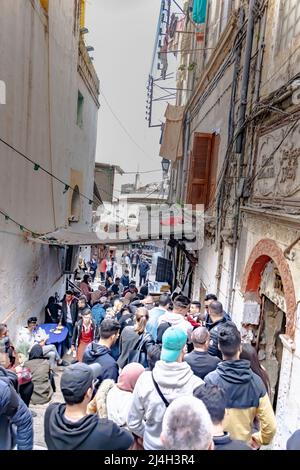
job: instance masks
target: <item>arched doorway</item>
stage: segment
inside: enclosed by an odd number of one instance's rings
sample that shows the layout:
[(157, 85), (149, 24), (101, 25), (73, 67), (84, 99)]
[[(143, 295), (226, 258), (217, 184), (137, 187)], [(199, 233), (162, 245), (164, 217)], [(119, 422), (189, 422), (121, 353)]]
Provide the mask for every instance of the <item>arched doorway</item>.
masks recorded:
[(69, 218), (69, 222), (78, 222), (80, 221), (81, 211), (81, 206), (80, 193), (78, 185), (77, 184), (74, 188), (72, 196), (71, 205), (71, 213)]
[(296, 301), (293, 281), (288, 262), (285, 258), (282, 251), (275, 241), (268, 239), (263, 239), (253, 249), (246, 265), (241, 287), (244, 295), (245, 306), (248, 300), (250, 305), (257, 312), (253, 317), (253, 324), (248, 320), (251, 316), (247, 315), (247, 308), (244, 309), (243, 328), (251, 343), (255, 346), (261, 363), (267, 371), (271, 382), (271, 398), (274, 408), (277, 409), (282, 365), (283, 348), (282, 335), (290, 340), (294, 339), (296, 320)]

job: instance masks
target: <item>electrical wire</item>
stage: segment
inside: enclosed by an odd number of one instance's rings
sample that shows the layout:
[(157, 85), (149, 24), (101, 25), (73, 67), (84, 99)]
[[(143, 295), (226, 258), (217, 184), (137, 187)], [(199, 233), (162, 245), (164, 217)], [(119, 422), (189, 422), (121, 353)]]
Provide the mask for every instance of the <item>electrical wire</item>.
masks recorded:
[(127, 129), (119, 118), (114, 111), (109, 103), (102, 90), (101, 89), (100, 93), (105, 101), (110, 111), (119, 124), (120, 126), (128, 137), (132, 142), (147, 158), (154, 159), (154, 158), (149, 155), (145, 151), (136, 141), (131, 135)]
[[(65, 193), (69, 190), (71, 190), (76, 193), (81, 197), (89, 201), (90, 206), (93, 202), (93, 200), (79, 191), (74, 187), (59, 178), (48, 170), (20, 151), (0, 137), (0, 142), (1, 142), (16, 154), (20, 156), (33, 165), (33, 170), (37, 171), (41, 170), (42, 171), (55, 180), (62, 184), (65, 188), (64, 193)], [(106, 191), (101, 189), (104, 192), (109, 195), (111, 194)]]

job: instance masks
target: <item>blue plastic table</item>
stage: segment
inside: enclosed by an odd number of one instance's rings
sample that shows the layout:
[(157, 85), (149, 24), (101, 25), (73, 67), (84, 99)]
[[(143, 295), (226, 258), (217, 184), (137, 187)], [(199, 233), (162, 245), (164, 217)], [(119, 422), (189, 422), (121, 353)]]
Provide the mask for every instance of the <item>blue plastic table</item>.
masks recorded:
[(49, 338), (46, 343), (47, 345), (54, 344), (55, 344), (59, 355), (61, 356), (62, 354), (62, 347), (68, 333), (68, 329), (69, 328), (65, 327), (61, 330), (60, 334), (55, 334), (49, 330), (55, 330), (57, 326), (57, 324), (53, 323), (55, 324), (43, 324), (39, 325), (39, 328), (42, 328), (49, 336)]

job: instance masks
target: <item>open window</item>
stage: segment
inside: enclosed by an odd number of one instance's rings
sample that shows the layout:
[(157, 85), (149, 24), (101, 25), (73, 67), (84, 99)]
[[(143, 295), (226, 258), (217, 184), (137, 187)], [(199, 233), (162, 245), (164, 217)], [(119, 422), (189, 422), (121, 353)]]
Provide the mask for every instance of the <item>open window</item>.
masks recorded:
[(218, 135), (203, 133), (194, 133), (194, 140), (190, 158), (189, 174), (187, 196), (187, 203), (192, 205), (203, 204), (206, 210), (212, 205), (215, 196), (219, 146), (220, 139)]

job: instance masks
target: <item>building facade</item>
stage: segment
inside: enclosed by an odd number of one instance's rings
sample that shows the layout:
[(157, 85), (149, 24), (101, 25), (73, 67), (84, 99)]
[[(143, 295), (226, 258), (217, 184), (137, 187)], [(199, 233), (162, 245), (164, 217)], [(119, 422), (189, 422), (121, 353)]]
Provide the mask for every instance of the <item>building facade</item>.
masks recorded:
[(66, 250), (49, 244), (39, 244), (34, 241), (35, 236), (78, 224), (91, 225), (93, 190), (95, 151), (96, 146), (99, 81), (86, 48), (82, 31), (84, 24), (85, 2), (80, 0), (65, 0), (61, 2), (50, 0), (4, 0), (1, 5), (0, 52), (1, 79), (6, 83), (6, 104), (0, 106), (0, 153), (1, 157), (0, 185), (1, 189), (0, 244), (1, 259), (0, 272), (1, 294), (0, 321), (8, 323), (12, 336), (30, 315), (42, 315), (49, 295), (62, 294), (65, 286), (65, 273)]
[(194, 298), (203, 300), (206, 293), (215, 293), (241, 329), (244, 341), (249, 341), (256, 347), (261, 361), (267, 370), (271, 381), (273, 405), (277, 415), (278, 431), (272, 445), (274, 449), (284, 448), (288, 436), (300, 427), (300, 403), (297, 392), (300, 379), (300, 241), (300, 178), (299, 167), (300, 145), (299, 83), (300, 5), (296, 0), (287, 2), (279, 0), (259, 1), (208, 0), (202, 24), (195, 22), (193, 8), (197, 1), (184, 2), (185, 22), (179, 34), (179, 45), (176, 107), (184, 109), (182, 124), (183, 141), (181, 150), (173, 160), (170, 202), (203, 204), (205, 225), (203, 249), (189, 254), (193, 257), (191, 264), (182, 249), (175, 253), (178, 263), (186, 263), (191, 270), (190, 289)]

